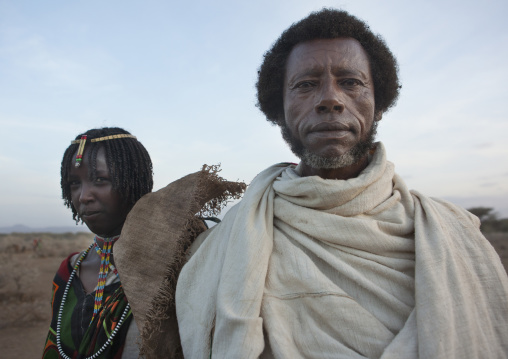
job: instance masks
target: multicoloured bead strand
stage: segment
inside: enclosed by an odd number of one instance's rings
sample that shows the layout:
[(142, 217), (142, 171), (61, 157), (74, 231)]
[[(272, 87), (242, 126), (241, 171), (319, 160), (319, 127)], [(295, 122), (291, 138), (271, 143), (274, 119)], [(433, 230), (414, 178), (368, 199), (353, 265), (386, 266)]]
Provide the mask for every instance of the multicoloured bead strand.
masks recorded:
[[(78, 150), (75, 161), (75, 166), (76, 168), (80, 167), (84, 151), (85, 146), (87, 139), (87, 135), (83, 135), (82, 134), (81, 139), (71, 141), (71, 144), (79, 144)], [(102, 141), (109, 140), (124, 138), (131, 138), (136, 139), (136, 137), (132, 135), (128, 134), (119, 134), (115, 135), (111, 135), (98, 138), (91, 139), (90, 142), (98, 142)]]
[[(96, 240), (89, 248), (82, 253), (75, 265), (67, 283), (63, 294), (58, 314), (56, 336), (57, 346), (60, 356), (64, 359), (72, 359), (71, 357), (67, 356), (63, 350), (61, 343), (61, 322), (66, 299), (74, 277), (82, 261), (86, 256), (90, 250), (94, 246), (98, 247)], [(126, 307), (118, 323), (112, 331), (106, 342), (104, 344), (96, 353), (90, 356), (83, 359), (97, 359), (112, 342), (122, 325), (130, 310), (130, 305), (127, 303)], [(118, 238), (118, 236), (111, 241), (111, 243)], [(117, 273), (115, 268), (115, 273)]]
[[(101, 308), (104, 290), (105, 285), (109, 270), (112, 265), (110, 262), (110, 257), (113, 244), (119, 237), (119, 236), (111, 238), (103, 238), (96, 236), (94, 242), (95, 247), (98, 254), (101, 258), (101, 263), (99, 273), (97, 288), (95, 292), (95, 299), (93, 315), (90, 323), (92, 323), (100, 309)], [(103, 242), (103, 246), (102, 251), (97, 241), (100, 240)], [(115, 274), (118, 276), (116, 269), (114, 269)]]
[(76, 157), (75, 163), (75, 167), (80, 167), (81, 162), (82, 160), (85, 144), (87, 139), (87, 135), (83, 135), (79, 141), (79, 145), (78, 150)]

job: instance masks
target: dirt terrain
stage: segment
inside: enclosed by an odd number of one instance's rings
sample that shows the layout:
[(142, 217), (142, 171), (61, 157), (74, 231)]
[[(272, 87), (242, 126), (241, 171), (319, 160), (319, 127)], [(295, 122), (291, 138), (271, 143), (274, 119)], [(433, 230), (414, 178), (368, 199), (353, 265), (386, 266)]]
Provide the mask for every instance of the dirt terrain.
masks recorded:
[[(90, 233), (68, 234), (26, 234), (0, 235), (0, 307), (0, 359), (12, 359), (37, 358), (41, 356), (46, 334), (50, 323), (51, 310), (50, 306), (51, 288), (52, 279), (61, 262), (68, 254), (85, 249), (93, 239)], [(508, 233), (499, 233), (486, 235), (498, 252), (506, 269), (508, 269)]]
[(53, 277), (61, 262), (71, 253), (85, 249), (93, 241), (93, 236), (89, 233), (76, 234), (68, 233), (66, 234), (28, 234), (0, 235), (0, 307), (0, 358), (9, 359), (40, 358), (51, 319), (51, 309), (50, 305), (52, 284)]

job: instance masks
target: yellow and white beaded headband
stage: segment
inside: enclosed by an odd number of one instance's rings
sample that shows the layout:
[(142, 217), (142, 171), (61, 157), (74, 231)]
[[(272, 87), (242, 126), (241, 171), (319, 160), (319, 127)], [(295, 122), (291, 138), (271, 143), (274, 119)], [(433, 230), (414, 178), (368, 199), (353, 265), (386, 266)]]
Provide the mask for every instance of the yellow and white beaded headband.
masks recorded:
[[(80, 167), (81, 162), (84, 151), (86, 140), (87, 142), (87, 135), (82, 135), (81, 138), (82, 139), (71, 141), (71, 144), (79, 144), (78, 150), (75, 163), (75, 167)], [(124, 138), (131, 138), (136, 139), (136, 137), (132, 135), (128, 134), (118, 134), (116, 135), (111, 135), (98, 138), (91, 139), (90, 141), (93, 142), (98, 142), (102, 141), (109, 140)]]

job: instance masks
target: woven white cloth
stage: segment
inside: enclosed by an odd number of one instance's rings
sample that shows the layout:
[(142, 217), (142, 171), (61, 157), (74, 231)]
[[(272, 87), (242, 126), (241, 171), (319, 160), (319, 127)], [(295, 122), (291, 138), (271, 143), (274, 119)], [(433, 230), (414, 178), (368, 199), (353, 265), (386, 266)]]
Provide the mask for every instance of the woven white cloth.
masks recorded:
[(383, 145), (379, 143), (368, 166), (358, 177), (348, 180), (325, 180), (316, 176), (299, 177), (298, 167), (275, 165), (260, 173), (251, 184), (240, 202), (228, 212), (222, 223), (202, 234), (196, 243), (202, 243), (180, 273), (176, 293), (176, 310), (185, 358), (208, 358), (211, 350), (213, 358), (433, 358), (506, 358), (508, 351), (508, 280), (496, 252), (480, 233), (478, 219), (466, 211), (446, 202), (428, 198), (416, 192), (410, 192), (387, 159)]

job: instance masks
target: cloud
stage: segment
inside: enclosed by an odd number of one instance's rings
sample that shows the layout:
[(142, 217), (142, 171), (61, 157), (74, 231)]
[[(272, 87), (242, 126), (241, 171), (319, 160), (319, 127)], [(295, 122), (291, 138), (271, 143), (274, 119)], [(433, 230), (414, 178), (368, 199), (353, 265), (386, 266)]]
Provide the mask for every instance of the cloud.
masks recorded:
[(495, 182), (485, 182), (480, 184), (481, 187), (498, 187), (499, 183)]
[(3, 67), (0, 71), (6, 74), (15, 81), (20, 81), (29, 85), (30, 83), (37, 84), (36, 88), (32, 87), (31, 91), (38, 90), (44, 91), (89, 92), (93, 91), (106, 92), (117, 91), (120, 87), (114, 80), (113, 76), (121, 65), (107, 54), (96, 48), (65, 48), (59, 47), (40, 34), (32, 33), (28, 30), (10, 29), (3, 29), (0, 51), (0, 55), (3, 59)]
[(485, 143), (487, 142), (483, 143), (474, 144), (473, 147), (477, 149), (483, 149), (490, 148), (495, 145), (493, 144), (495, 143), (490, 142), (492, 143)]
[[(32, 204), (18, 207), (16, 224), (23, 218), (39, 220), (41, 214), (54, 213), (45, 219), (56, 225), (70, 218), (59, 201), (58, 178), (61, 155), (74, 136), (92, 127), (117, 125), (131, 131), (141, 139), (153, 157), (156, 182), (160, 186), (200, 168), (203, 163), (223, 163), (223, 177), (250, 181), (259, 171), (276, 162), (296, 160), (281, 139), (278, 128), (270, 127), (254, 105), (256, 72), (264, 53), (281, 32), (293, 22), (325, 5), (344, 8), (368, 22), (372, 29), (382, 35), (399, 60), (403, 88), (398, 105), (385, 115), (379, 129), (379, 137), (386, 145), (389, 158), (412, 188), (434, 196), (504, 196), (508, 191), (506, 159), (508, 126), (506, 100), (508, 93), (508, 69), (506, 65), (508, 33), (505, 18), (508, 3), (488, 2), (479, 7), (475, 1), (416, 2), (398, 1), (385, 2), (345, 0), (339, 3), (329, 0), (318, 3), (301, 0), (242, 2), (223, 1), (192, 4), (153, 0), (149, 5), (116, 2), (100, 3), (72, 2), (62, 7), (55, 3), (0, 2), (0, 124), (3, 138), (0, 144), (0, 178), (8, 180), (9, 188), (0, 193), (12, 202)], [(43, 191), (46, 196), (55, 195), (54, 203), (40, 196)], [(9, 213), (9, 207), (0, 206), (1, 214)], [(0, 216), (0, 220), (8, 226), (7, 217)]]

